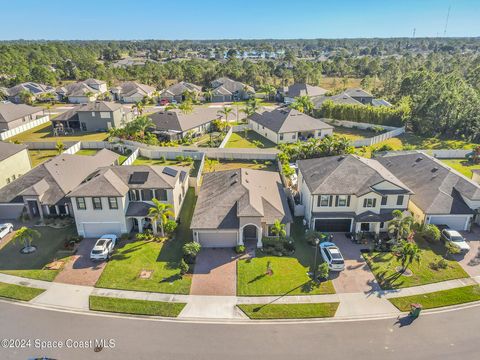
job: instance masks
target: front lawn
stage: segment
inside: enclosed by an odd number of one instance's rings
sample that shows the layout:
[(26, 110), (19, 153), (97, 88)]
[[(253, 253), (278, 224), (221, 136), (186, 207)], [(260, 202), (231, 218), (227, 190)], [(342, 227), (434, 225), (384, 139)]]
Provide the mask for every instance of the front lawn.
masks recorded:
[(441, 159), (439, 160), (443, 162), (447, 165), (454, 169), (468, 178), (472, 178), (472, 170), (475, 169), (480, 169), (480, 164), (478, 164), (474, 165), (464, 159)]
[(395, 289), (434, 283), (449, 280), (468, 277), (468, 275), (456, 261), (446, 259), (447, 269), (434, 269), (434, 265), (441, 259), (445, 253), (443, 244), (429, 244), (419, 239), (417, 242), (421, 249), (420, 262), (413, 262), (409, 267), (412, 273), (411, 276), (405, 276), (398, 273), (396, 269), (402, 265), (396, 256), (389, 252), (381, 252), (363, 253), (365, 259), (380, 285), (383, 289)]
[(37, 166), (50, 159), (58, 155), (58, 151), (56, 150), (28, 150), (28, 152), (31, 162), (32, 168)]
[(252, 161), (244, 160), (246, 161), (228, 160), (219, 160), (221, 161), (214, 160), (212, 164), (206, 161), (204, 167), (203, 172), (205, 173), (217, 171), (232, 170), (241, 168), (252, 169), (270, 171), (278, 171), (276, 161), (272, 160), (268, 161)]
[(101, 132), (85, 133), (79, 132), (71, 135), (65, 136), (54, 136), (52, 130), (52, 126), (50, 122), (38, 126), (15, 136), (9, 139), (10, 141), (29, 142), (52, 142), (95, 141), (104, 141), (108, 139), (108, 132)]
[[(182, 250), (183, 244), (192, 241), (192, 234), (189, 228), (196, 200), (193, 188), (189, 188), (180, 216), (180, 222), (174, 239), (163, 243), (155, 241), (139, 241), (129, 242), (118, 248), (108, 263), (95, 287), (118, 289), (144, 291), (181, 294), (189, 294), (191, 282), (191, 275), (187, 274), (183, 276), (180, 273), (179, 264), (183, 255)], [(140, 279), (139, 276), (142, 270), (153, 271), (149, 279)]]
[[(308, 245), (304, 237), (304, 230), (301, 218), (296, 218), (292, 231), (292, 236), (295, 240), (295, 253), (291, 256), (287, 256), (281, 257), (264, 255), (261, 250), (257, 250), (255, 258), (237, 261), (237, 295), (242, 296), (292, 295), (330, 294), (335, 293), (333, 285), (330, 280), (315, 284), (307, 273), (313, 270), (314, 256), (314, 247)], [(274, 275), (266, 275), (267, 263), (269, 262)]]
[(89, 297), (89, 306), (90, 310), (141, 315), (147, 315), (169, 317), (177, 317), (183, 309), (186, 304), (182, 303), (165, 302), (142, 300), (118, 298), (98, 296), (92, 296)]
[(56, 229), (46, 226), (33, 228), (41, 233), (41, 237), (33, 241), (33, 245), (37, 245), (37, 251), (31, 254), (21, 254), (20, 251), (23, 246), (22, 244), (14, 244), (12, 240), (0, 250), (0, 272), (12, 275), (41, 280), (52, 281), (61, 270), (50, 270), (45, 268), (46, 265), (65, 256), (57, 252), (63, 250), (65, 239), (77, 234), (75, 226), (71, 226), (64, 229)]
[(410, 304), (415, 303), (421, 304), (424, 309), (428, 309), (454, 305), (466, 303), (480, 300), (480, 285), (472, 285), (470, 286), (462, 287), (446, 290), (410, 296), (391, 298), (388, 300), (401, 311), (410, 311)]
[(35, 288), (17, 285), (15, 284), (9, 284), (0, 282), (0, 297), (18, 300), (27, 301), (31, 300), (45, 291), (44, 289)]
[(249, 304), (237, 305), (250, 319), (295, 319), (318, 318), (333, 317), (335, 314), (339, 304), (340, 303), (336, 302), (334, 303), (313, 303), (291, 304)]
[[(239, 132), (232, 132), (231, 136), (225, 146), (225, 148), (272, 148), (276, 146), (276, 144), (252, 130), (247, 130), (247, 137), (245, 137), (245, 133), (243, 131)], [(255, 144), (254, 141), (258, 141), (260, 145)]]

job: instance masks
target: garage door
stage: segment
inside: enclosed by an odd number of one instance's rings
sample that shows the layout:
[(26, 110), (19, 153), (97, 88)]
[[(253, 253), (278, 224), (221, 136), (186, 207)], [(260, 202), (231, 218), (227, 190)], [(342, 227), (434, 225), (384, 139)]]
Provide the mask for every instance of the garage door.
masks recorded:
[(434, 216), (430, 216), (429, 219), (429, 223), (437, 225), (446, 225), (450, 228), (456, 230), (468, 230), (469, 221), (468, 220), (469, 216), (446, 216), (436, 215)]
[(101, 236), (105, 234), (112, 234), (121, 235), (121, 223), (83, 223), (84, 235), (86, 237), (97, 237)]
[(350, 232), (351, 227), (352, 219), (315, 219), (315, 230), (322, 232)]
[(202, 246), (207, 248), (218, 247), (235, 247), (237, 243), (237, 232), (199, 232), (198, 235), (199, 242)]

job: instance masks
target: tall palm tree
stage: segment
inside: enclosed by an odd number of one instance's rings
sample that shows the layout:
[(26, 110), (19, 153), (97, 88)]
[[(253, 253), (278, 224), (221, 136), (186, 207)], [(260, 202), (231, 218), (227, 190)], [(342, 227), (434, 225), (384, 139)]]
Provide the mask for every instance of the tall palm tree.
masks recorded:
[(147, 116), (139, 116), (135, 121), (135, 123), (136, 127), (142, 138), (145, 136), (146, 131), (150, 128), (154, 127), (154, 124), (151, 119)]
[(153, 220), (154, 224), (153, 229), (156, 234), (157, 227), (159, 224), (161, 231), (161, 236), (163, 237), (165, 236), (164, 231), (164, 224), (168, 221), (169, 217), (174, 217), (174, 213), (171, 209), (173, 208), (171, 204), (161, 202), (155, 198), (153, 198), (152, 201), (155, 204), (148, 210), (148, 216)]
[(213, 98), (213, 90), (209, 88), (205, 90), (203, 94), (205, 98), (206, 101), (211, 102)]
[(282, 238), (286, 237), (286, 225), (280, 222), (280, 220), (276, 219), (278, 220), (275, 220), (273, 225), (270, 231), (278, 237)]
[(294, 102), (290, 104), (290, 108), (292, 108), (296, 110), (307, 114), (311, 114), (314, 108), (314, 104), (313, 103), (309, 97), (304, 95), (305, 96), (300, 96), (296, 98)]
[(191, 100), (184, 100), (179, 106), (178, 104), (178, 109), (180, 109), (184, 114), (188, 114), (192, 112), (193, 112), (193, 105)]
[(13, 243), (21, 242), (24, 244), (24, 248), (22, 249), (25, 253), (32, 252), (36, 249), (32, 246), (32, 242), (35, 238), (39, 238), (41, 237), (41, 233), (36, 230), (30, 228), (24, 227), (23, 227), (18, 230), (17, 230), (12, 239)]
[(226, 122), (228, 122), (228, 117), (233, 111), (234, 110), (230, 107), (228, 107), (224, 106), (222, 110), (220, 110), (217, 112), (219, 115), (223, 115), (225, 118)]
[(402, 265), (402, 273), (406, 271), (409, 265), (414, 261), (420, 262), (420, 258), (421, 250), (415, 242), (409, 242), (405, 240), (401, 240), (400, 243), (393, 247), (394, 253), (397, 253)]
[(412, 227), (414, 223), (414, 220), (412, 216), (404, 216), (401, 210), (393, 210), (392, 214), (394, 218), (389, 222), (388, 228), (388, 232), (395, 237), (397, 241), (401, 239), (407, 239), (412, 231)]

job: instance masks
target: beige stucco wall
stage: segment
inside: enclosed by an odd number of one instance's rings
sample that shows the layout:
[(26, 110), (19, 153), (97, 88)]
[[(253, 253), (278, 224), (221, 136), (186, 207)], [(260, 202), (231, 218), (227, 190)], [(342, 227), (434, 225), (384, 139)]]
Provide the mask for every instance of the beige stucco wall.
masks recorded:
[[(21, 151), (0, 162), (0, 188), (4, 186), (10, 182), (14, 180), (13, 177), (17, 178), (31, 170), (31, 165), (27, 149)], [(9, 179), (10, 181), (6, 180)]]

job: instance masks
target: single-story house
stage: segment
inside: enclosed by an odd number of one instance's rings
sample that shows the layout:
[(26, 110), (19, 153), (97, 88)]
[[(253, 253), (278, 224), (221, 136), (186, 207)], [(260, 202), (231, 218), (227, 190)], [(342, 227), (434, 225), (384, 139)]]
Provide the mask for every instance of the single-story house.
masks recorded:
[(55, 93), (55, 88), (49, 85), (42, 84), (31, 82), (25, 82), (10, 88), (6, 90), (7, 99), (12, 102), (17, 104), (22, 102), (22, 98), (21, 94), (24, 92), (29, 92), (32, 96), (32, 100), (36, 100), (40, 98), (43, 94), (50, 94), (56, 99), (57, 97)]
[(408, 151), (404, 152), (387, 152), (376, 157), (378, 161), (411, 189), (415, 194), (411, 196), (409, 210), (415, 215), (416, 221), (439, 225), (446, 225), (455, 230), (470, 230), (473, 222), (480, 224), (480, 185), (456, 171), (437, 159), (419, 151)]
[(345, 93), (341, 93), (334, 95), (330, 96), (322, 95), (320, 96), (312, 97), (312, 101), (314, 105), (315, 109), (320, 109), (323, 103), (328, 100), (332, 101), (334, 104), (345, 105), (362, 105), (362, 103), (356, 100), (347, 94)]
[(366, 104), (372, 104), (374, 97), (372, 94), (360, 88), (352, 88), (351, 89), (347, 89), (344, 93), (348, 95), (354, 99), (365, 105)]
[(314, 86), (304, 83), (296, 83), (286, 87), (280, 88), (277, 93), (277, 97), (282, 100), (287, 104), (294, 102), (296, 97), (303, 96), (307, 96), (311, 98), (314, 97), (324, 95), (328, 91), (318, 86)]
[(292, 217), (282, 183), (278, 173), (265, 171), (241, 168), (241, 169), (213, 172), (205, 174), (200, 189), (191, 224), (194, 240), (204, 247), (234, 247), (238, 245), (242, 245), (251, 240), (257, 247), (262, 247), (262, 237), (272, 235), (271, 228), (275, 221), (278, 220), (285, 224), (287, 235), (290, 235), (290, 226), (292, 222)]
[(322, 138), (328, 135), (332, 135), (334, 127), (326, 123), (320, 119), (317, 119), (291, 108), (279, 108), (274, 110), (261, 113), (255, 113), (249, 119), (250, 128), (254, 131), (277, 144), (282, 143), (290, 143), (311, 138)]
[(61, 100), (68, 99), (68, 102), (76, 104), (81, 104), (90, 102), (96, 100), (99, 96), (108, 92), (107, 82), (99, 80), (90, 78), (86, 80), (70, 84), (66, 86), (57, 88), (56, 92)]
[(128, 81), (130, 82), (125, 82), (116, 87), (112, 88), (111, 92), (112, 92), (114, 100), (119, 101), (125, 103), (136, 103), (141, 101), (145, 98), (151, 98), (156, 90), (154, 87), (147, 85), (138, 83), (133, 81)]
[(95, 131), (105, 131), (111, 128), (116, 128), (121, 127), (125, 124), (133, 120), (133, 113), (129, 108), (117, 103), (102, 101), (97, 101), (79, 105), (72, 109), (61, 114), (51, 121), (56, 132), (62, 132), (67, 130), (92, 132)]
[(25, 104), (4, 103), (0, 103), (0, 132), (7, 131), (21, 126), (29, 123), (39, 118), (44, 116), (44, 112), (43, 108), (30, 106)]
[(0, 142), (0, 188), (10, 183), (20, 177), (24, 174), (31, 170), (31, 164), (26, 145), (20, 144), (15, 144), (7, 142)]
[(8, 218), (17, 219), (25, 208), (31, 219), (38, 218), (42, 219), (46, 216), (66, 216), (72, 214), (72, 209), (67, 194), (81, 183), (84, 179), (98, 168), (111, 165), (118, 164), (119, 155), (104, 148), (93, 156), (86, 157), (80, 155), (62, 154), (39, 165), (15, 180), (0, 189), (0, 218)]
[(298, 167), (298, 189), (301, 203), (304, 207), (305, 218), (310, 228), (324, 232), (371, 232), (376, 233), (388, 231), (388, 222), (393, 219), (393, 210), (399, 210), (403, 212), (407, 209), (410, 197), (413, 193), (407, 186), (376, 160), (363, 158), (355, 155), (346, 155), (317, 158), (297, 161)]
[(78, 234), (87, 237), (97, 237), (107, 233), (120, 234), (134, 231), (142, 233), (146, 229), (156, 229), (148, 215), (149, 210), (153, 205), (152, 198), (171, 205), (175, 220), (179, 216), (188, 188), (188, 179), (189, 169), (184, 167), (162, 166), (109, 166), (98, 169), (92, 173), (79, 185), (67, 195), (71, 202), (77, 228)]
[(255, 91), (252, 87), (240, 82), (230, 79), (226, 77), (221, 77), (211, 82), (212, 94), (211, 102), (228, 102), (246, 100), (250, 98), (255, 92)]
[(185, 93), (190, 92), (194, 94), (197, 98), (201, 96), (202, 90), (201, 86), (190, 83), (183, 81), (179, 82), (179, 83), (172, 85), (165, 89), (160, 92), (159, 97), (160, 100), (166, 99), (170, 102), (174, 100), (179, 103), (185, 100)]

